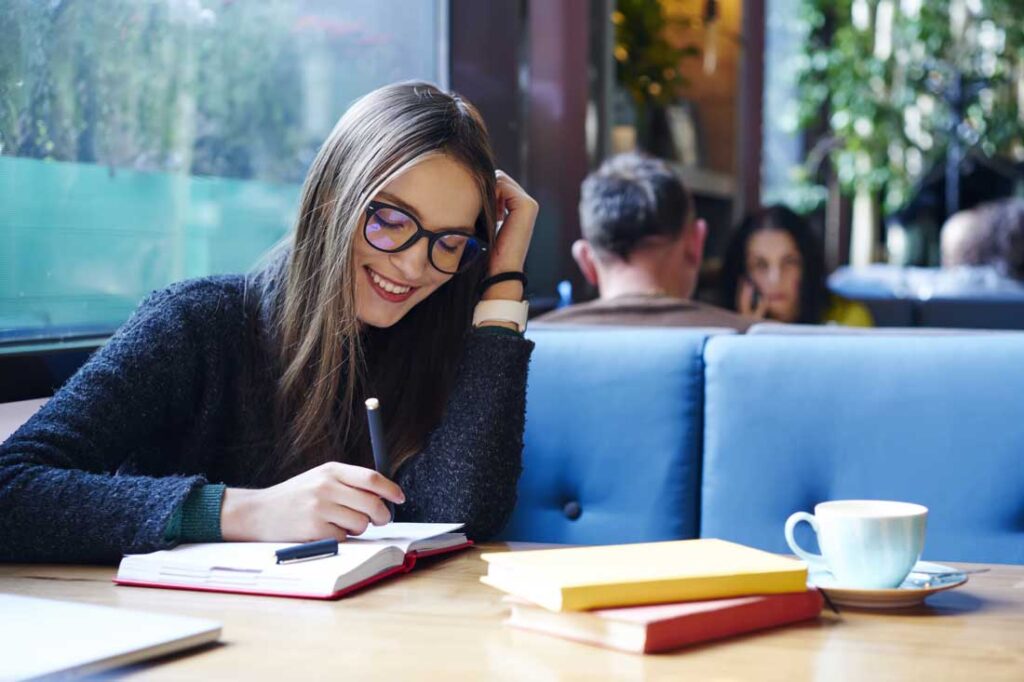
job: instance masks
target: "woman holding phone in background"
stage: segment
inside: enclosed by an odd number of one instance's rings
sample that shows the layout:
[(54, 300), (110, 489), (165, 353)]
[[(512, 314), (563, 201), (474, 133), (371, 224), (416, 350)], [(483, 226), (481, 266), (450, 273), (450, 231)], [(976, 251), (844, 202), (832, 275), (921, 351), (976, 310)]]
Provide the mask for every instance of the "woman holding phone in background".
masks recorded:
[[(358, 100), (342, 117), (314, 160), (304, 185), (293, 237), (251, 275), (216, 276), (177, 283), (148, 297), (129, 320), (40, 411), (0, 447), (0, 559), (10, 561), (117, 561), (122, 554), (155, 551), (186, 541), (297, 541), (346, 536), (391, 519), (384, 501), (397, 503), (397, 521), (465, 521), (468, 536), (484, 539), (501, 529), (512, 510), (521, 461), (526, 373), (532, 345), (521, 336), (526, 320), (522, 271), (539, 206), (514, 180), (496, 169), (483, 121), (471, 103), (426, 83), (401, 83), (379, 89)], [(362, 399), (380, 397), (391, 461), (385, 473), (374, 471)]]
[(870, 313), (863, 305), (828, 293), (822, 249), (806, 221), (792, 210), (780, 205), (774, 205), (747, 216), (734, 231), (724, 258), (721, 279), (721, 305), (748, 316), (788, 323), (817, 324), (830, 323), (848, 326), (870, 327), (874, 325)]

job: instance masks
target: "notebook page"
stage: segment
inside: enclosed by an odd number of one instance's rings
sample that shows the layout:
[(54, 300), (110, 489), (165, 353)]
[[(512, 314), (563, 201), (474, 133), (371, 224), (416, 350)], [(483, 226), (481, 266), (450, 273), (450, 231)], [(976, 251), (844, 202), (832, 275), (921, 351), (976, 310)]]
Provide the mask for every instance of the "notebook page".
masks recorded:
[(254, 591), (327, 594), (403, 564), (407, 553), (425, 544), (429, 549), (459, 545), (466, 540), (462, 534), (449, 534), (463, 524), (392, 523), (379, 527), (370, 527), (363, 535), (340, 542), (337, 556), (277, 565), (275, 552), (297, 543), (211, 543), (185, 544), (173, 549), (138, 555), (128, 555), (122, 560), (118, 573), (120, 580), (160, 584)]
[(359, 545), (344, 542), (339, 544), (339, 555), (310, 561), (277, 565), (275, 552), (295, 543), (210, 543), (182, 545), (174, 549), (143, 555), (128, 555), (122, 562), (118, 575), (122, 579), (156, 583), (291, 592), (332, 592), (336, 583), (344, 585), (355, 582), (402, 563), (405, 554), (383, 543)]
[(465, 540), (463, 535), (458, 541), (446, 542), (440, 545), (431, 540), (442, 540), (438, 536), (450, 534), (463, 527), (463, 523), (414, 523), (396, 522), (380, 526), (370, 526), (362, 535), (351, 537), (343, 544), (349, 546), (355, 545), (378, 546), (395, 546), (402, 550), (403, 554), (408, 552), (412, 549), (422, 549), (426, 547), (442, 547), (459, 544)]

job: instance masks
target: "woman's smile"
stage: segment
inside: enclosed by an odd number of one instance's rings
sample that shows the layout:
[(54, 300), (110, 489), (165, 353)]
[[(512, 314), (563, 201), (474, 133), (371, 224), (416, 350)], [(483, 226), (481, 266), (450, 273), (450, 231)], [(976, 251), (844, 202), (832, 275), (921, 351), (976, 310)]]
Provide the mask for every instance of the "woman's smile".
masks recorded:
[(383, 276), (368, 266), (364, 268), (370, 280), (373, 290), (382, 298), (387, 301), (396, 303), (405, 301), (413, 295), (418, 288), (409, 285), (405, 285)]

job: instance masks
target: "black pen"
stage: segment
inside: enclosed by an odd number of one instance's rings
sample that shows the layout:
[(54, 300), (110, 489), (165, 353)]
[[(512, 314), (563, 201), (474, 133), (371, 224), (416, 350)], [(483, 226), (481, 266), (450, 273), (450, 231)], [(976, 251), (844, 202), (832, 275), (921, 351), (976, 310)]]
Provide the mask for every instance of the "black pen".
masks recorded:
[(282, 564), (311, 560), (333, 556), (338, 554), (338, 541), (334, 539), (325, 539), (287, 547), (276, 551), (277, 563)]
[[(383, 475), (387, 476), (387, 464), (388, 458), (380, 413), (380, 404), (377, 398), (369, 398), (365, 402), (375, 468), (377, 472)], [(390, 501), (384, 500), (393, 522), (395, 516), (394, 506)]]

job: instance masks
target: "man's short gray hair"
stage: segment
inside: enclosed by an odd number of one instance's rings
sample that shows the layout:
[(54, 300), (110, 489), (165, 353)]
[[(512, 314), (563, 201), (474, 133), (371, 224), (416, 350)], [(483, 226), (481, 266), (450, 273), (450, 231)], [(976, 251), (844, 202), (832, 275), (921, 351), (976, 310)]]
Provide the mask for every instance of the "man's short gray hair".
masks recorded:
[(587, 177), (582, 184), (579, 211), (583, 236), (596, 247), (625, 259), (647, 238), (659, 236), (676, 237), (693, 217), (693, 200), (679, 177), (668, 163), (659, 159), (635, 153), (626, 153), (609, 158), (602, 166)]

